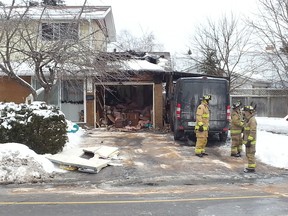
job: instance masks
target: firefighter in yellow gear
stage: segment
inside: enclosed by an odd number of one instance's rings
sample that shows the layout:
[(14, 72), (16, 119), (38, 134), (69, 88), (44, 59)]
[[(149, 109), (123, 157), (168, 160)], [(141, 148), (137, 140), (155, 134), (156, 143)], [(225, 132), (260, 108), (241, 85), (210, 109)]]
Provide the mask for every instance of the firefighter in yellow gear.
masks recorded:
[(241, 157), (242, 147), (242, 132), (244, 123), (242, 114), (241, 109), (241, 105), (242, 105), (241, 101), (238, 101), (232, 104), (231, 121), (230, 133), (232, 142), (231, 147), (231, 156), (234, 157)]
[(195, 151), (195, 155), (199, 157), (203, 157), (205, 155), (209, 155), (205, 152), (205, 148), (207, 144), (208, 135), (209, 127), (210, 113), (209, 106), (209, 102), (212, 98), (211, 95), (205, 95), (202, 97), (201, 104), (197, 107), (196, 116), (196, 120), (195, 131), (197, 140), (196, 142)]
[(257, 122), (255, 116), (255, 111), (256, 105), (255, 107), (251, 106), (244, 106), (243, 110), (244, 120), (244, 124), (243, 143), (246, 148), (246, 155), (248, 162), (247, 168), (244, 169), (244, 172), (248, 173), (253, 172), (255, 172), (256, 164), (256, 160), (255, 156), (256, 150), (256, 144), (257, 126)]

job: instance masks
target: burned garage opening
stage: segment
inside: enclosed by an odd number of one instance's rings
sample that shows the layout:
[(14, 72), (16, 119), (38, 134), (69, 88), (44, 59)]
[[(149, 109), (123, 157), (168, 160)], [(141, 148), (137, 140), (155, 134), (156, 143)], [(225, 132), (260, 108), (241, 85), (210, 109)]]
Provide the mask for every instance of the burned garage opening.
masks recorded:
[(153, 123), (153, 84), (149, 83), (145, 84), (141, 83), (117, 84), (112, 84), (100, 85), (96, 85), (96, 127), (109, 126), (114, 126), (117, 128), (139, 129), (152, 127)]

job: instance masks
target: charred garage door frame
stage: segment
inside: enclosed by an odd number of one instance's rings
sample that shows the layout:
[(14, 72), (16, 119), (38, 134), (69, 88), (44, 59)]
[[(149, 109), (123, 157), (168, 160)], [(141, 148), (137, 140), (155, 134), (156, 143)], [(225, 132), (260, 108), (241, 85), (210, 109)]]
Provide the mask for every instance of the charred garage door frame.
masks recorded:
[(155, 112), (155, 83), (151, 82), (106, 82), (104, 83), (95, 83), (95, 89), (94, 93), (95, 101), (94, 111), (95, 127), (100, 127), (105, 125), (109, 125), (114, 124), (107, 117), (107, 113), (111, 112), (107, 109), (115, 110), (121, 112), (121, 108), (126, 105), (129, 110), (134, 112), (138, 112), (141, 116), (141, 110), (147, 107), (151, 107), (151, 119), (154, 129), (157, 125), (154, 114)]

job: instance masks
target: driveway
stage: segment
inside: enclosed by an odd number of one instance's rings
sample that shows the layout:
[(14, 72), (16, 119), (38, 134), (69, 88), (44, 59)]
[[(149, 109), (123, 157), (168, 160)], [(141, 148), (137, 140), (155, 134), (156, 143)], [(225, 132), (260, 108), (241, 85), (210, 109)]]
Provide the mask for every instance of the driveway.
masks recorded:
[(119, 160), (113, 161), (116, 166), (109, 166), (102, 169), (99, 173), (95, 174), (82, 173), (77, 171), (68, 172), (55, 176), (55, 182), (66, 184), (86, 185), (84, 184), (94, 185), (98, 188), (110, 188), (148, 186), (180, 186), (191, 185), (247, 183), (263, 183), (287, 181), (287, 170), (276, 168), (257, 161), (257, 174), (244, 174), (243, 170), (246, 164), (246, 157), (236, 158), (230, 157), (230, 139), (225, 143), (221, 143), (215, 138), (209, 139), (208, 146), (206, 151), (209, 155), (203, 158), (196, 157), (194, 154), (194, 146), (192, 142), (174, 141), (172, 134), (158, 131), (151, 130), (132, 132), (123, 132), (115, 130), (97, 129), (87, 130), (80, 147), (92, 147), (104, 145), (109, 146), (118, 147), (120, 152), (119, 156)]

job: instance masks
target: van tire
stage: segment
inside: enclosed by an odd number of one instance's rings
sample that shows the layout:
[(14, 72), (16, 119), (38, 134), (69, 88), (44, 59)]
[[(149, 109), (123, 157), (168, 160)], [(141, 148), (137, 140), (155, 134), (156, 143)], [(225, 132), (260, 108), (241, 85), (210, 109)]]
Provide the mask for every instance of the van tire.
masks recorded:
[(170, 125), (170, 128), (173, 133), (174, 131), (174, 123), (172, 118), (171, 117), (169, 121)]
[(184, 137), (184, 131), (174, 130), (174, 140), (179, 140)]
[(223, 132), (219, 133), (219, 141), (224, 142), (228, 141), (227, 140), (228, 134), (228, 132)]
[(173, 133), (174, 131), (174, 125), (171, 121), (170, 126), (170, 128)]

